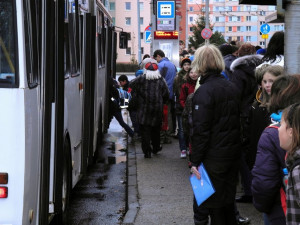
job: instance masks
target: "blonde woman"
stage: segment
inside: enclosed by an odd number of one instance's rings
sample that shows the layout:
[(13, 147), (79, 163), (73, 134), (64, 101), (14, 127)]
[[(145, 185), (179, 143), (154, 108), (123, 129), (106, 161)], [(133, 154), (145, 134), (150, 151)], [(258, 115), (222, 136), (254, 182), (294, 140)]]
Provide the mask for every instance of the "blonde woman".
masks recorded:
[(194, 218), (195, 224), (201, 224), (207, 212), (211, 219), (211, 225), (233, 225), (237, 224), (234, 211), (234, 207), (238, 169), (238, 163), (240, 156), (240, 139), (239, 104), (238, 91), (234, 84), (224, 78), (221, 74), (225, 67), (221, 52), (215, 45), (206, 45), (197, 49), (192, 66), (201, 77), (200, 82), (200, 86), (195, 93), (193, 99), (193, 103), (192, 120), (193, 124), (191, 161), (192, 165), (191, 172), (196, 175), (199, 180), (200, 175), (197, 169), (201, 163), (203, 163), (215, 188), (215, 193), (203, 203), (199, 207), (194, 199)]

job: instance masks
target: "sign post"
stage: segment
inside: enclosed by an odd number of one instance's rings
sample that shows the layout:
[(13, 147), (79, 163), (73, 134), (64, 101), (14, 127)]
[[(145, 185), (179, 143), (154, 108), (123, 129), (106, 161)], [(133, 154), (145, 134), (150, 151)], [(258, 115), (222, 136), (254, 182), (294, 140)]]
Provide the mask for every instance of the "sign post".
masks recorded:
[(262, 24), (260, 28), (260, 32), (262, 33), (262, 38), (265, 39), (265, 48), (267, 48), (266, 42), (268, 38), (268, 34), (270, 31), (270, 26), (266, 23), (264, 24)]

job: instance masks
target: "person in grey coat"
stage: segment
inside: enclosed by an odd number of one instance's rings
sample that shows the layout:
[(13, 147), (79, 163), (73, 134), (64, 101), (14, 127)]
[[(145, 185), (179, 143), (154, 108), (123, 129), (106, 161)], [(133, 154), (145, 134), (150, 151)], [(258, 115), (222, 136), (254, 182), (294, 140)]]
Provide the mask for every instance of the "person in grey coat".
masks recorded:
[(134, 101), (136, 101), (137, 109), (137, 118), (140, 128), (141, 140), (142, 148), (145, 158), (151, 158), (151, 153), (157, 154), (156, 153), (161, 150), (160, 141), (160, 131), (162, 123), (163, 109), (163, 105), (166, 104), (169, 98), (169, 92), (167, 84), (164, 78), (160, 74), (157, 63), (153, 60), (145, 65), (145, 70), (144, 74), (138, 77), (132, 81), (130, 85), (135, 92)]

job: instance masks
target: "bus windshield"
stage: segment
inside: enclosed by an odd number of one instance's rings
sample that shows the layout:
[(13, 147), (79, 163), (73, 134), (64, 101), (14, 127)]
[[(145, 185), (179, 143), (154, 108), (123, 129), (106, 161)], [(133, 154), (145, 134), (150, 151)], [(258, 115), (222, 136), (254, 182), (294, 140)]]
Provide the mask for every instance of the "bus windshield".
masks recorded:
[(0, 87), (12, 87), (16, 86), (16, 61), (17, 55), (15, 51), (16, 49), (15, 43), (16, 44), (15, 18), (14, 1), (8, 0), (0, 0)]

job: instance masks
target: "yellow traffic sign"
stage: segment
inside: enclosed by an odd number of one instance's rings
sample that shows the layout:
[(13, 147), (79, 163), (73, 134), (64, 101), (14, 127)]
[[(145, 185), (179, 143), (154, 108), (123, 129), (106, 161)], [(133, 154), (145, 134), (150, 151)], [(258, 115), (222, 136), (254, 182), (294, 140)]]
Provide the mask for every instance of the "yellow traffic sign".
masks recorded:
[(268, 34), (262, 34), (262, 38), (264, 39), (268, 39)]

